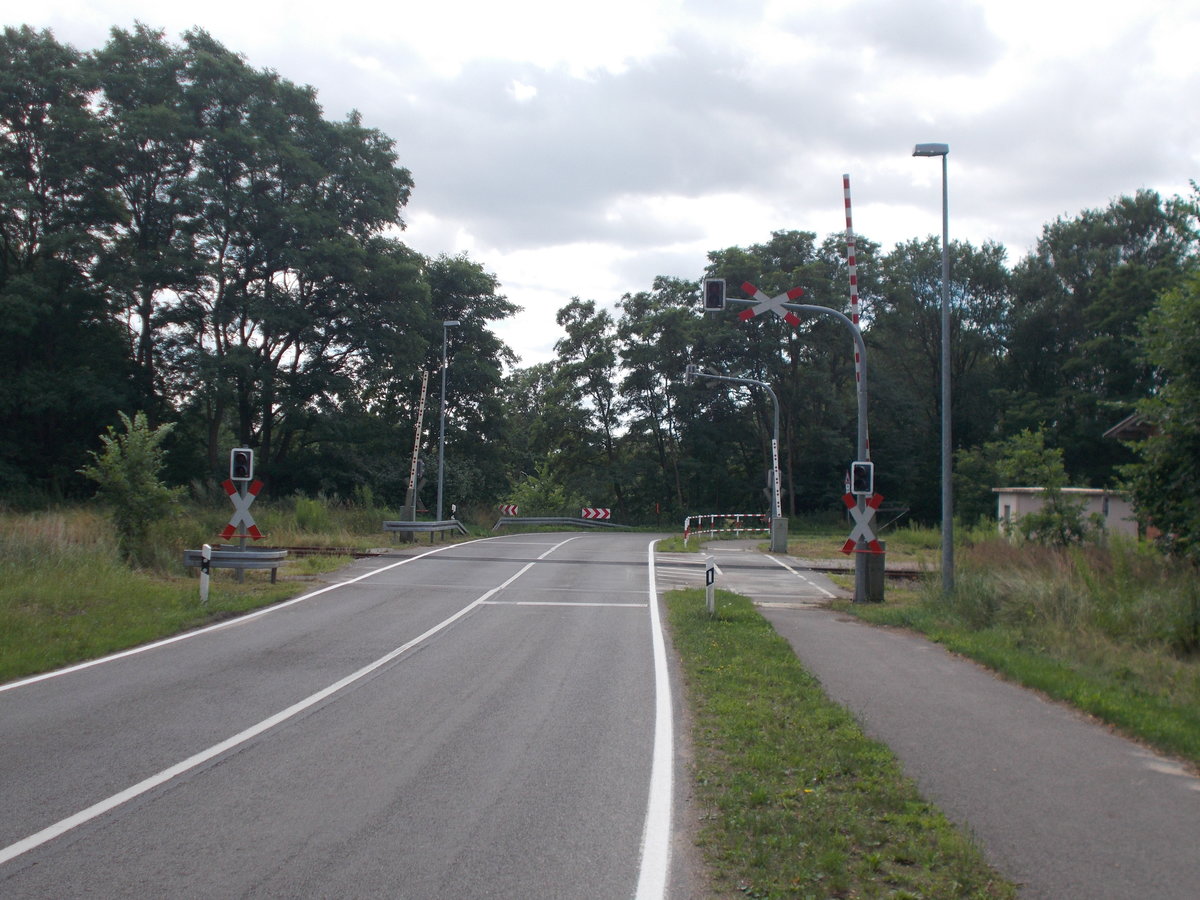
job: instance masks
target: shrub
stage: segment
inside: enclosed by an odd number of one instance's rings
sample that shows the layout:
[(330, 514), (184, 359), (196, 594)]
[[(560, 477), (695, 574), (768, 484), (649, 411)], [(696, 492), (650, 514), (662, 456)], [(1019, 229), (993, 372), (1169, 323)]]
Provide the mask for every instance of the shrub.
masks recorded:
[(98, 496), (111, 506), (122, 555), (128, 562), (141, 563), (153, 556), (147, 540), (152, 524), (168, 515), (176, 507), (181, 491), (167, 487), (160, 481), (166, 454), (161, 445), (174, 426), (167, 423), (151, 430), (145, 412), (137, 412), (132, 420), (122, 412), (120, 417), (125, 429), (125, 434), (118, 434), (111, 425), (100, 438), (104, 448), (99, 452), (91, 451), (93, 463), (80, 469), (81, 473), (98, 484)]
[(302, 531), (312, 533), (318, 533), (332, 530), (332, 521), (328, 510), (323, 502), (303, 497), (296, 497), (295, 512), (297, 527)]

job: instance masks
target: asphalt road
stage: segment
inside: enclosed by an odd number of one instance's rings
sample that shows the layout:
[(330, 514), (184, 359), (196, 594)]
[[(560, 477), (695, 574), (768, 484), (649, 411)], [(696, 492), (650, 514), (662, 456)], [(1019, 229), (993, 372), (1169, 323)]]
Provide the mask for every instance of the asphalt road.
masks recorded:
[(0, 688), (0, 897), (330, 897), (463, 898), (482, 897), (663, 897), (677, 801), (672, 794), (674, 715), (646, 536), (589, 534), (511, 536), (361, 562), (338, 576), (348, 583), (252, 617), (86, 668)]

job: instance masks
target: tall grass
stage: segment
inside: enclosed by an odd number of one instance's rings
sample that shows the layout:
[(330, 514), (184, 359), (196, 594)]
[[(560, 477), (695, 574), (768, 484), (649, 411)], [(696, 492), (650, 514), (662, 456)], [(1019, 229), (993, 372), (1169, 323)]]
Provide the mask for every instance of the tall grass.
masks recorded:
[[(97, 504), (21, 514), (0, 510), (0, 681), (48, 670), (149, 641), (294, 594), (301, 586), (286, 579), (271, 585), (268, 572), (248, 572), (239, 584), (231, 571), (215, 571), (208, 604), (200, 605), (196, 572), (183, 569), (182, 551), (217, 542), (233, 508), (225, 503), (191, 501), (176, 514), (153, 523), (137, 568), (123, 562), (111, 518)], [(353, 504), (332, 504), (286, 499), (272, 503), (257, 502), (250, 510), (266, 535), (266, 544), (365, 547), (385, 544), (381, 521), (388, 517), (384, 511)]]
[(130, 567), (121, 560), (117, 538), (107, 517), (93, 509), (65, 509), (21, 515), (0, 513), (0, 682), (44, 671), (147, 642), (287, 595), (296, 590), (296, 585), (272, 585), (264, 578), (251, 578), (241, 586), (226, 578), (215, 578), (208, 606), (200, 605), (196, 579), (184, 576), (178, 554), (173, 559), (174, 575)]
[(997, 624), (1031, 633), (1092, 633), (1131, 647), (1159, 649), (1183, 659), (1200, 651), (1200, 578), (1193, 566), (1165, 559), (1151, 549), (1130, 541), (1115, 540), (1107, 544), (1063, 549), (993, 540), (960, 551), (960, 583), (952, 602), (958, 615), (977, 629)]

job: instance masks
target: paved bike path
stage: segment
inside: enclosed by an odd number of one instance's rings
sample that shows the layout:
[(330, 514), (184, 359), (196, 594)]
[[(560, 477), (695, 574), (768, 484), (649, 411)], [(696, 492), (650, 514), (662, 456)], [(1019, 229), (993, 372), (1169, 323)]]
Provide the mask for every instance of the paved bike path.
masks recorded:
[[(751, 579), (738, 578), (753, 554), (726, 555), (713, 547), (717, 559), (737, 560), (739, 567), (722, 586), (751, 597), (831, 698), (851, 711), (869, 735), (888, 745), (925, 796), (976, 837), (992, 865), (1021, 886), (1022, 898), (1200, 899), (1200, 779), (1172, 760), (1121, 737), (1085, 715), (1011, 683), (917, 635), (873, 626), (822, 606), (812, 590), (788, 569), (803, 570), (798, 559), (762, 555)], [(795, 603), (780, 602), (780, 593), (795, 592)]]

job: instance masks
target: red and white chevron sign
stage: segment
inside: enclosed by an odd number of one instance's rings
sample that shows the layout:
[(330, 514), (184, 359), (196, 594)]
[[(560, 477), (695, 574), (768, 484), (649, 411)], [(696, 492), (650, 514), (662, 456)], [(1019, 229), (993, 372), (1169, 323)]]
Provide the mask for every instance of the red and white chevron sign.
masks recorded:
[(500, 505), (500, 513), (505, 516), (509, 516), (514, 517), (518, 515), (518, 506), (513, 504)]
[(607, 508), (584, 508), (582, 511), (582, 518), (586, 520), (608, 520), (611, 516), (611, 510)]

